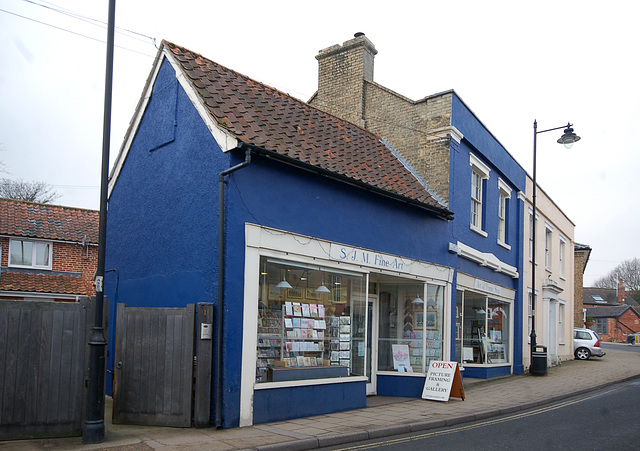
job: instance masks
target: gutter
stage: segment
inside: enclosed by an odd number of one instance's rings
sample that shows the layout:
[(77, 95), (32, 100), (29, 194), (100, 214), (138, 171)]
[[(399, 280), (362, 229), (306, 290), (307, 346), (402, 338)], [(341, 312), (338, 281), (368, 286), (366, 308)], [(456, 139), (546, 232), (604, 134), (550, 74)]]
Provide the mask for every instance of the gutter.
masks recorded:
[(218, 303), (217, 326), (217, 361), (215, 375), (216, 379), (216, 413), (215, 424), (216, 428), (222, 428), (222, 399), (223, 391), (222, 387), (223, 359), (223, 323), (224, 301), (224, 280), (225, 274), (224, 269), (225, 233), (225, 195), (224, 191), (225, 177), (230, 174), (249, 165), (251, 161), (251, 150), (252, 146), (247, 145), (243, 142), (239, 142), (237, 149), (245, 148), (245, 160), (241, 163), (237, 165), (220, 172), (218, 179), (219, 187), (219, 197), (218, 201), (219, 211), (218, 234)]

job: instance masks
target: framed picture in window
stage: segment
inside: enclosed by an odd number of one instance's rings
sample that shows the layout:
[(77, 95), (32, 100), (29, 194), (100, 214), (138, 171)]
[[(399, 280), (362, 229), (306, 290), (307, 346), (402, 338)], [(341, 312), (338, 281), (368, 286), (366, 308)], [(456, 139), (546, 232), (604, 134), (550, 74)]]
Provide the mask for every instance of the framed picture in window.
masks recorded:
[(313, 287), (306, 287), (305, 291), (306, 291), (305, 295), (305, 299), (313, 300), (317, 300), (321, 298), (320, 297), (319, 293), (317, 293)]
[(435, 329), (436, 327), (436, 313), (434, 312), (428, 312), (426, 318), (427, 324), (426, 324), (428, 329)]

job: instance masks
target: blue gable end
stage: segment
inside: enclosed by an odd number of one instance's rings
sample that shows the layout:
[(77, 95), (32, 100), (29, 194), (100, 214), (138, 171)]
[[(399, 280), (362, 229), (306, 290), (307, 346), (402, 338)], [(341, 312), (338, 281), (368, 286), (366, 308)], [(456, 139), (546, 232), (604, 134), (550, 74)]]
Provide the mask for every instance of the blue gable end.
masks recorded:
[[(210, 236), (217, 223), (217, 192), (216, 175), (225, 167), (227, 157), (223, 155), (175, 78), (175, 71), (165, 62), (157, 75), (153, 93), (109, 200), (107, 268), (118, 272), (118, 300), (133, 306), (181, 306), (187, 303), (212, 301), (215, 291), (215, 285), (210, 274), (215, 271), (216, 240), (202, 240), (202, 236)], [(108, 293), (112, 300), (117, 295)]]
[[(110, 318), (115, 319), (116, 303), (125, 303), (129, 306), (182, 307), (189, 303), (214, 302), (217, 283), (216, 273), (217, 175), (227, 164), (228, 157), (222, 153), (176, 79), (174, 70), (166, 61), (160, 69), (153, 87), (153, 92), (110, 197), (107, 232), (106, 275), (106, 294), (111, 302)], [(109, 369), (113, 369), (115, 326), (109, 329)]]

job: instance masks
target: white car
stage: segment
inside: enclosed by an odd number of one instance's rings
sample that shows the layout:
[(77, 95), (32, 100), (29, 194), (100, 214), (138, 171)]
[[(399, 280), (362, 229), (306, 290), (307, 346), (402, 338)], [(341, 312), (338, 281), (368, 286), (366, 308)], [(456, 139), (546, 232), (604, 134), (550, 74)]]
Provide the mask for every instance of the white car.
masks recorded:
[(593, 330), (582, 328), (576, 328), (574, 331), (574, 354), (576, 359), (584, 360), (588, 359), (592, 356), (602, 357), (606, 354), (600, 346), (600, 339), (597, 333)]

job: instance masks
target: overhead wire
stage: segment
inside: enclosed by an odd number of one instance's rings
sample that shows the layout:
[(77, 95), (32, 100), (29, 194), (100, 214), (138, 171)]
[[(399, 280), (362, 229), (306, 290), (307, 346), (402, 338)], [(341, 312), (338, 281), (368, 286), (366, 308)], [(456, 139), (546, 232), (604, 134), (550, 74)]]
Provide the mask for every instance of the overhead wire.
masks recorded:
[[(0, 8), (0, 12), (2, 12), (27, 20), (43, 25), (78, 36), (102, 43), (106, 43), (104, 39), (97, 38), (81, 33), (49, 23), (39, 20), (20, 14)], [(142, 55), (148, 57), (153, 57), (154, 55), (146, 53), (119, 45), (115, 45), (117, 48)], [(156, 48), (156, 40), (152, 37), (125, 29), (121, 29), (128, 33), (132, 33), (147, 38)], [(87, 18), (98, 23), (92, 23), (96, 26), (101, 26), (98, 20)], [(36, 5), (43, 6), (28, 0), (22, 0), (22, 1)], [(127, 36), (140, 41), (144, 41), (143, 40), (135, 36)], [(78, 17), (70, 16), (70, 17), (87, 22), (88, 21)]]
[[(21, 0), (24, 2), (45, 8), (58, 13), (95, 25), (105, 28), (107, 27), (107, 23), (93, 18), (59, 6), (53, 3), (42, 0), (42, 3), (38, 3), (32, 0)], [(134, 39), (136, 39), (145, 42), (149, 40), (155, 43), (155, 38), (152, 37), (139, 32), (116, 26), (115, 29), (132, 34)]]

